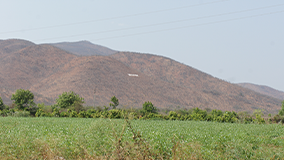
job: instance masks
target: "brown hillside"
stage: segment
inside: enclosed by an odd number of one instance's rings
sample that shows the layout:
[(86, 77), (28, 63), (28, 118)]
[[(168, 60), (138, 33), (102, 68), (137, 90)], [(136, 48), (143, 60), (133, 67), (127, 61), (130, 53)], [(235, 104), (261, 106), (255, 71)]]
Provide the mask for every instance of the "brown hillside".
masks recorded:
[[(151, 101), (156, 106), (160, 108), (172, 108), (177, 106), (189, 108), (196, 107), (227, 110), (244, 111), (252, 111), (259, 108), (270, 113), (276, 113), (280, 108), (280, 101), (276, 99), (266, 96), (260, 94), (233, 84), (222, 81), (195, 69), (164, 57), (145, 54), (125, 53), (118, 53), (111, 56), (95, 56), (79, 57), (69, 53), (51, 45), (36, 45), (27, 43), (27, 46), (15, 47), (12, 42), (10, 45), (3, 45), (7, 41), (0, 41), (4, 47), (0, 49), (2, 56), (0, 60), (0, 96), (7, 100), (15, 90), (20, 88), (29, 89), (36, 95), (36, 102), (54, 103), (55, 99), (65, 91), (73, 91), (84, 97), (87, 105), (93, 105), (94, 88), (96, 88), (96, 105), (108, 105), (111, 97), (116, 96), (119, 100), (121, 105), (140, 107), (146, 101)], [(131, 77), (127, 74), (138, 74), (138, 77)], [(16, 40), (15, 43), (20, 42)]]
[(1, 81), (0, 87), (6, 88), (14, 90), (20, 88), (27, 89), (36, 83), (38, 83), (41, 79), (49, 76), (54, 73), (58, 71), (60, 67), (74, 58), (76, 58), (76, 56), (68, 53), (55, 47), (48, 45), (33, 45), (25, 48), (12, 53), (7, 54), (2, 58), (0, 60), (0, 83)]
[(10, 39), (8, 40), (4, 40), (0, 41), (0, 58), (5, 55), (9, 55), (9, 54), (17, 51), (29, 46), (35, 45), (34, 43), (24, 40), (14, 39)]
[(205, 101), (190, 101), (189, 106), (193, 106), (196, 107), (200, 105), (207, 108), (227, 110), (234, 110), (238, 111), (245, 110), (253, 111), (255, 109), (259, 108), (263, 109), (267, 111), (276, 111), (280, 108), (280, 104), (279, 100), (266, 96), (260, 94), (252, 91), (224, 81), (220, 80), (209, 75), (199, 71), (193, 68), (164, 57), (147, 54), (141, 54), (125, 52), (121, 52), (110, 56), (122, 62), (131, 68), (135, 69), (151, 77), (156, 78), (175, 85), (191, 90), (195, 94), (188, 94), (188, 98), (196, 97), (198, 92), (199, 96), (205, 99)]
[[(133, 107), (141, 106), (146, 101), (151, 101), (158, 107), (164, 108), (167, 107), (172, 107), (178, 105), (187, 106), (191, 100), (197, 101), (204, 98), (194, 97), (188, 98), (187, 95), (192, 92), (182, 88), (157, 79), (152, 78), (134, 70), (126, 66), (122, 63), (110, 57), (98, 56), (93, 56), (91, 57), (80, 57), (71, 61), (71, 62), (67, 64), (58, 72), (42, 81), (41, 84), (35, 85), (30, 89), (33, 91), (39, 91), (44, 95), (55, 98), (64, 91), (74, 91), (85, 98), (87, 105), (93, 105), (93, 91), (96, 87), (97, 94), (96, 95), (96, 105), (108, 105), (111, 97), (115, 95), (120, 101), (120, 105), (135, 106)], [(131, 77), (127, 74), (138, 74), (138, 77)]]
[(272, 97), (282, 100), (284, 100), (284, 92), (280, 91), (277, 90), (267, 86), (259, 85), (248, 83), (238, 83), (237, 85), (241, 86), (242, 87), (247, 88), (259, 93)]

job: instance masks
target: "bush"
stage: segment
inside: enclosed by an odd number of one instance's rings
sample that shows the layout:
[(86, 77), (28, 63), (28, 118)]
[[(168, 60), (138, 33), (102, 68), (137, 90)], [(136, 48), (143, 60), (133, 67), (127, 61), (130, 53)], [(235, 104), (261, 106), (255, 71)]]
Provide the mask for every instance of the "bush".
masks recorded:
[(252, 123), (253, 122), (253, 118), (250, 116), (246, 117), (245, 116), (244, 123), (247, 124)]
[(283, 99), (281, 109), (278, 114), (281, 116), (284, 116), (284, 101)]
[(54, 108), (52, 113), (52, 117), (60, 117), (60, 113), (58, 108)]
[(279, 123), (281, 121), (282, 117), (279, 115), (275, 115), (272, 120), (276, 123)]
[(0, 98), (0, 110), (4, 110), (5, 108), (5, 106), (1, 97)]
[(30, 116), (30, 112), (26, 111), (17, 111), (11, 116), (18, 117), (29, 117)]
[(108, 111), (108, 118), (115, 119), (122, 118), (122, 115), (121, 110), (118, 110), (115, 109)]
[(35, 114), (36, 117), (53, 117), (52, 113), (46, 112), (41, 109), (39, 109)]
[(81, 111), (78, 113), (78, 117), (81, 118), (88, 118), (87, 112), (85, 111)]
[(128, 119), (138, 119), (139, 118), (136, 112), (130, 112), (128, 115)]
[(265, 121), (260, 115), (256, 115), (256, 119), (254, 121), (259, 124), (264, 124), (265, 122)]
[(78, 115), (76, 111), (72, 110), (70, 110), (69, 113), (69, 117), (78, 117)]
[(169, 120), (180, 120), (181, 119), (181, 115), (176, 113), (175, 111), (170, 111), (168, 116), (169, 118)]
[(283, 125), (284, 123), (284, 117), (282, 117), (281, 122)]
[(92, 113), (91, 116), (93, 118), (98, 118), (102, 117), (102, 116), (101, 112), (95, 112), (97, 113)]
[(68, 112), (64, 112), (64, 111), (60, 113), (60, 117), (69, 117), (69, 113)]

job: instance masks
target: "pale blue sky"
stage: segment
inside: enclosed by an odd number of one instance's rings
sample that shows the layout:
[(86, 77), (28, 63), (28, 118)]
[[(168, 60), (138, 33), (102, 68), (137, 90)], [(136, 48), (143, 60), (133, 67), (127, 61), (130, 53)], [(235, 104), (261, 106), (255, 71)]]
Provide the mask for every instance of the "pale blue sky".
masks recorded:
[(247, 82), (269, 86), (284, 91), (284, 76), (283, 72), (284, 66), (284, 0), (278, 0), (170, 0), (145, 0), (141, 1), (125, 0), (116, 1), (104, 0), (59, 0), (40, 1), (36, 0), (0, 0), (0, 39), (19, 38), (29, 40), (35, 43), (50, 43), (67, 41), (71, 42), (85, 40), (120, 51), (130, 51), (160, 55), (171, 58), (182, 63), (186, 64), (213, 76), (233, 83)]

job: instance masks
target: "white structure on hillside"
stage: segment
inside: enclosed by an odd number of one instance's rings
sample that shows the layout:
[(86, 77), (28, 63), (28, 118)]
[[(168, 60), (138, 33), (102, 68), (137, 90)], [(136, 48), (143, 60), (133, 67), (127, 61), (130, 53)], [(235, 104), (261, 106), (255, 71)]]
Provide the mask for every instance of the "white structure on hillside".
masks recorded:
[(138, 74), (127, 74), (131, 77), (138, 77)]

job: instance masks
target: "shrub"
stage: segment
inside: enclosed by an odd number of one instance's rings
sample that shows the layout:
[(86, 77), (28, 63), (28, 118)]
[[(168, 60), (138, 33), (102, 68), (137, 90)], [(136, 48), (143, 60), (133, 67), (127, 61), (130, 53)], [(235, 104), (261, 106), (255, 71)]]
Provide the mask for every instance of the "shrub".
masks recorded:
[(255, 122), (259, 124), (264, 124), (265, 122), (265, 121), (260, 115), (256, 115), (256, 117)]
[(60, 113), (60, 117), (69, 117), (69, 113), (64, 111)]
[(169, 120), (180, 120), (181, 119), (181, 115), (176, 113), (175, 111), (170, 111), (168, 116), (169, 118)]
[(69, 117), (78, 117), (78, 115), (76, 111), (72, 110), (70, 110), (69, 113)]
[(128, 115), (128, 119), (138, 119), (139, 118), (136, 112), (130, 112)]
[(0, 110), (4, 110), (5, 108), (5, 106), (1, 97), (0, 98)]
[(223, 114), (224, 113), (220, 110), (213, 110), (209, 113), (214, 117), (222, 116)]
[(52, 113), (52, 117), (60, 117), (60, 113), (58, 108), (54, 108)]
[(279, 123), (281, 121), (282, 117), (279, 115), (275, 115), (272, 120), (276, 123)]
[(202, 114), (194, 113), (192, 114), (191, 115), (191, 120), (199, 121), (203, 121), (204, 119), (203, 120), (203, 115)]
[(35, 116), (38, 117), (42, 116), (41, 115), (44, 111), (41, 109), (40, 109), (36, 112)]
[(30, 116), (30, 112), (26, 111), (17, 111), (11, 116), (18, 117), (29, 117)]
[(88, 118), (87, 113), (86, 111), (81, 111), (78, 113), (78, 117), (81, 118)]
[(283, 99), (281, 109), (278, 114), (281, 116), (284, 116), (284, 101)]
[(46, 112), (44, 110), (40, 109), (35, 113), (36, 118), (37, 117), (52, 117), (53, 116), (52, 113)]
[(115, 119), (120, 118), (122, 118), (121, 110), (118, 110), (115, 109), (108, 111), (108, 118), (114, 119), (115, 117)]
[(97, 113), (92, 113), (91, 116), (93, 118), (98, 118), (102, 117), (102, 116), (101, 112), (95, 112)]
[(244, 123), (247, 124), (253, 122), (253, 118), (250, 116), (246, 117), (245, 116)]

